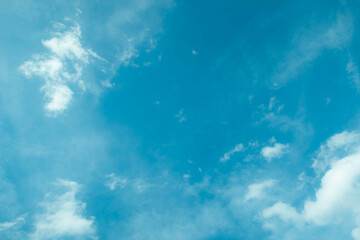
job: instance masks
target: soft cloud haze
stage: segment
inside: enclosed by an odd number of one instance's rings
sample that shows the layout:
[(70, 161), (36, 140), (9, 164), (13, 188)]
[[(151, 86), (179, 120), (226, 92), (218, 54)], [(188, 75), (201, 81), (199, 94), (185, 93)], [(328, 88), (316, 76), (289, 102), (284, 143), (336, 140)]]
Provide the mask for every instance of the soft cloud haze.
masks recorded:
[(254, 183), (248, 186), (248, 191), (245, 196), (245, 201), (247, 201), (253, 199), (259, 199), (263, 198), (265, 194), (265, 190), (272, 187), (275, 183), (276, 181), (271, 179), (263, 182), (258, 183)]

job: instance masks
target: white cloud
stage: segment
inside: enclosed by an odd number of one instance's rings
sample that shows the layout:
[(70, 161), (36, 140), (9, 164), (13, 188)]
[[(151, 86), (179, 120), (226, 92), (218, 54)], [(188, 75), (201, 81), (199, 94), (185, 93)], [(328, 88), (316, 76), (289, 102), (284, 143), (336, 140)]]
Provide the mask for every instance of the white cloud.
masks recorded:
[(316, 193), (316, 200), (312, 201), (306, 201), (304, 208), (303, 215), (306, 220), (316, 223), (318, 225), (325, 225), (333, 222), (337, 222), (346, 211), (350, 211), (350, 213), (356, 214), (360, 221), (360, 207), (359, 203), (360, 199), (360, 151), (358, 153), (348, 156), (335, 162), (331, 165), (331, 169), (326, 172), (321, 181), (321, 188)]
[(63, 62), (58, 58), (54, 56), (48, 57), (40, 55), (36, 55), (33, 57), (33, 61), (26, 61), (21, 67), (20, 65), (20, 70), (23, 72), (26, 77), (38, 76), (43, 78), (46, 79), (53, 80), (55, 81), (60, 80), (60, 72), (62, 71), (63, 67)]
[(32, 60), (27, 61), (20, 66), (19, 69), (26, 77), (40, 77), (45, 83), (41, 89), (45, 94), (46, 102), (44, 107), (49, 116), (55, 116), (65, 111), (71, 102), (73, 95), (73, 91), (71, 90), (69, 85), (75, 84), (82, 90), (86, 90), (86, 85), (82, 79), (83, 68), (89, 63), (89, 56), (105, 61), (90, 49), (83, 48), (81, 42), (81, 32), (80, 27), (76, 22), (74, 26), (67, 29), (64, 24), (55, 24), (55, 27), (58, 31), (54, 33), (52, 38), (48, 40), (42, 40), (43, 46), (47, 48), (50, 53), (46, 53), (34, 55)]
[(198, 52), (197, 51), (193, 49), (192, 52), (193, 55), (198, 55)]
[(353, 148), (352, 146), (358, 139), (358, 134), (345, 131), (345, 132), (335, 135), (328, 139), (325, 145), (321, 146), (319, 155), (326, 159), (332, 159), (327, 163), (330, 167), (322, 177), (320, 188), (316, 191), (314, 200), (309, 199), (304, 202), (304, 207), (302, 211), (298, 213), (293, 207), (287, 204), (280, 202), (264, 210), (263, 213), (264, 218), (268, 218), (277, 216), (285, 222), (291, 223), (298, 225), (305, 223), (317, 226), (323, 226), (337, 224), (342, 224), (349, 228), (353, 227), (352, 232), (353, 239), (359, 239), (360, 219), (360, 151), (357, 147), (354, 153), (353, 150), (344, 157), (338, 158), (339, 149)]
[(0, 223), (0, 231), (9, 230), (7, 229), (13, 228), (13, 227), (22, 223), (25, 221), (25, 215), (22, 215), (18, 217), (13, 221), (11, 222), (6, 222)]
[(266, 146), (261, 149), (261, 154), (266, 160), (270, 161), (275, 158), (279, 158), (283, 156), (283, 155), (289, 147), (289, 144), (284, 144), (273, 142), (275, 143), (271, 146)]
[(45, 95), (48, 100), (46, 104), (45, 103), (45, 108), (48, 112), (52, 113), (56, 113), (64, 111), (67, 107), (72, 99), (73, 93), (67, 85), (51, 85), (49, 86), (45, 86), (41, 89), (45, 92)]
[(225, 162), (229, 160), (230, 160), (230, 158), (234, 153), (243, 151), (244, 149), (244, 148), (243, 144), (237, 144), (233, 149), (227, 152), (223, 155), (224, 156), (220, 158), (220, 162)]
[(282, 202), (277, 202), (277, 203), (270, 207), (265, 209), (262, 214), (264, 218), (270, 218), (274, 216), (278, 216), (282, 221), (289, 222), (298, 225), (303, 222), (302, 221), (301, 216), (297, 213), (296, 209), (289, 205)]
[(35, 231), (31, 234), (31, 239), (37, 240), (56, 239), (66, 237), (88, 237), (92, 238), (95, 231), (94, 226), (93, 219), (88, 219), (83, 216), (86, 206), (86, 204), (76, 199), (76, 194), (79, 189), (79, 185), (75, 182), (63, 180), (59, 180), (58, 183), (60, 187), (65, 187), (67, 191), (61, 195), (54, 196), (53, 199), (48, 200), (43, 203), (45, 209), (45, 213), (37, 215), (35, 223)]
[(255, 183), (248, 186), (248, 190), (245, 196), (245, 201), (248, 201), (252, 199), (260, 199), (264, 197), (265, 191), (265, 190), (274, 186), (275, 182), (275, 180), (271, 179), (259, 183)]
[(360, 135), (356, 132), (351, 132), (345, 131), (334, 135), (327, 140), (325, 144), (321, 145), (317, 155), (313, 161), (312, 167), (314, 168), (317, 173), (322, 173), (329, 167), (331, 163), (349, 154), (353, 153), (357, 150), (360, 145)]
[(75, 25), (77, 26), (72, 27), (70, 31), (66, 31), (62, 33), (60, 32), (55, 33), (54, 37), (48, 40), (42, 40), (42, 44), (46, 47), (56, 56), (62, 59), (71, 59), (69, 60), (77, 59), (83, 62), (88, 63), (89, 52), (83, 48), (80, 41), (81, 36), (80, 25)]

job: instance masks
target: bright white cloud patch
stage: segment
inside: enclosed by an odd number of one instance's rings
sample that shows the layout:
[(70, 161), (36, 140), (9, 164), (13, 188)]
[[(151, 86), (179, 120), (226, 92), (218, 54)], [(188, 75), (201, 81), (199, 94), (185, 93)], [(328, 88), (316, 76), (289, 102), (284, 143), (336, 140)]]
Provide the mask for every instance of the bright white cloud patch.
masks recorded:
[(88, 61), (89, 52), (84, 49), (83, 48), (80, 42), (81, 34), (80, 28), (78, 25), (74, 27), (69, 31), (66, 31), (62, 33), (55, 33), (54, 37), (48, 40), (42, 40), (43, 45), (49, 49), (54, 55), (62, 59), (71, 59), (69, 60), (77, 59), (83, 62), (87, 63)]
[(57, 239), (67, 237), (92, 237), (95, 231), (94, 226), (93, 219), (87, 219), (84, 215), (86, 204), (76, 199), (76, 194), (80, 186), (75, 182), (63, 180), (59, 180), (58, 183), (60, 186), (65, 187), (67, 191), (61, 195), (57, 195), (43, 203), (45, 209), (45, 213), (36, 216), (35, 227), (35, 231), (31, 234), (31, 239), (38, 240)]
[(248, 190), (245, 196), (245, 201), (248, 201), (252, 199), (260, 199), (264, 197), (266, 189), (273, 187), (275, 183), (275, 180), (271, 179), (259, 183), (255, 183), (248, 186)]
[(261, 149), (261, 154), (266, 160), (270, 161), (275, 158), (279, 158), (283, 156), (283, 155), (289, 147), (289, 144), (286, 144), (276, 143), (274, 139), (274, 142), (272, 146), (266, 146)]
[(68, 107), (73, 97), (73, 92), (70, 88), (70, 85), (77, 85), (80, 89), (85, 90), (86, 88), (82, 79), (83, 68), (89, 63), (89, 58), (92, 57), (102, 60), (104, 60), (90, 49), (85, 49), (81, 43), (81, 32), (80, 27), (77, 23), (74, 27), (67, 28), (62, 24), (55, 24), (55, 26), (58, 31), (54, 33), (52, 38), (48, 40), (43, 40), (42, 43), (49, 51), (49, 53), (38, 54), (33, 56), (32, 60), (27, 61), (19, 67), (20, 71), (27, 77), (38, 77), (44, 80), (44, 84), (41, 90), (44, 91), (46, 102), (44, 107), (49, 116), (55, 116), (65, 111)]
[(320, 149), (315, 159), (314, 159), (312, 167), (319, 173), (323, 173), (330, 165), (333, 162), (345, 156), (355, 152), (359, 149), (360, 143), (360, 135), (356, 132), (351, 132), (345, 131), (334, 135), (327, 140), (326, 143), (320, 146)]
[(358, 153), (348, 156), (333, 163), (330, 170), (327, 171), (323, 177), (321, 183), (321, 188), (316, 193), (316, 200), (305, 202), (303, 215), (306, 220), (316, 223), (318, 225), (324, 225), (339, 221), (342, 215), (348, 211), (357, 215), (357, 220), (360, 221), (360, 205), (358, 204), (360, 200), (360, 151)]
[(351, 153), (346, 156), (339, 158), (339, 154), (344, 154), (339, 149), (353, 148), (353, 143), (358, 140), (358, 134), (345, 131), (345, 132), (332, 136), (320, 149), (319, 156), (329, 161), (330, 169), (326, 171), (321, 180), (321, 186), (316, 192), (314, 200), (310, 200), (305, 201), (303, 210), (299, 213), (291, 206), (285, 203), (279, 202), (263, 211), (264, 218), (268, 218), (277, 216), (284, 221), (298, 225), (304, 223), (312, 224), (320, 226), (335, 224), (343, 224), (350, 227), (353, 226), (352, 235), (354, 239), (359, 239), (360, 219), (360, 152), (358, 148), (355, 152)]
[(220, 158), (220, 162), (225, 162), (231, 159), (230, 158), (230, 157), (237, 152), (240, 152), (244, 150), (244, 148), (243, 144), (237, 144), (233, 149), (225, 153), (223, 157)]
[(45, 109), (50, 112), (61, 112), (65, 110), (69, 104), (72, 98), (73, 93), (68, 86), (64, 85), (51, 85), (49, 86), (44, 86), (45, 96), (49, 99), (47, 103), (45, 105)]

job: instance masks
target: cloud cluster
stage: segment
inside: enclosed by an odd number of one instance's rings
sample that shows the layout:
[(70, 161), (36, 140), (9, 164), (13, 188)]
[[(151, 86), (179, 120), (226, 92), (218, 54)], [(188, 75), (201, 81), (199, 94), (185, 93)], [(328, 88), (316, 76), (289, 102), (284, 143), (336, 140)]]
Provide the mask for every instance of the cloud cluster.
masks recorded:
[[(326, 141), (326, 144), (321, 146), (318, 156), (325, 161), (325, 166), (329, 166), (329, 168), (322, 177), (320, 188), (316, 191), (314, 200), (309, 199), (305, 201), (303, 210), (299, 212), (292, 206), (281, 201), (268, 208), (263, 211), (263, 217), (267, 219), (275, 216), (279, 217), (282, 221), (293, 224), (298, 227), (308, 224), (313, 224), (317, 226), (323, 226), (335, 224), (344, 224), (353, 228), (351, 233), (354, 239), (359, 240), (360, 224), (360, 191), (360, 150), (353, 147), (353, 143), (358, 141), (358, 134), (346, 131), (333, 136)], [(344, 157), (343, 152), (338, 149), (344, 150), (349, 153)], [(322, 166), (317, 159), (317, 167)], [(348, 148), (357, 150), (349, 152)]]
[(86, 90), (86, 84), (82, 79), (84, 67), (89, 64), (89, 59), (94, 58), (105, 61), (90, 49), (87, 49), (82, 46), (81, 37), (82, 37), (80, 27), (76, 22), (73, 27), (67, 27), (63, 24), (55, 24), (56, 32), (53, 33), (53, 37), (47, 40), (42, 41), (43, 46), (48, 49), (48, 53), (37, 54), (33, 56), (32, 60), (27, 61), (20, 66), (19, 70), (28, 78), (33, 77), (37, 77), (43, 80), (44, 84), (41, 88), (45, 95), (46, 102), (44, 107), (49, 116), (55, 116), (63, 112), (67, 109), (73, 98), (74, 92), (71, 88), (71, 85), (76, 85), (82, 90)]

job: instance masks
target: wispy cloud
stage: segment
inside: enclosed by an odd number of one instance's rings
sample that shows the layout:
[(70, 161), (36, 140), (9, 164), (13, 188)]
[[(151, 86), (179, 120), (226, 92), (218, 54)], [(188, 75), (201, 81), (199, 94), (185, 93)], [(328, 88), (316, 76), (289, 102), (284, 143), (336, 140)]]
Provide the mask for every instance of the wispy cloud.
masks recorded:
[(296, 117), (295, 118), (291, 118), (288, 116), (284, 114), (279, 114), (278, 112), (274, 112), (266, 113), (259, 122), (268, 122), (270, 127), (274, 128), (278, 128), (280, 130), (284, 132), (293, 132), (297, 140), (298, 141), (302, 141), (300, 142), (304, 143), (304, 139), (307, 138), (313, 134), (313, 129), (311, 125), (303, 121), (305, 120), (303, 114), (300, 108), (300, 110)]
[(243, 144), (237, 144), (234, 148), (224, 154), (223, 157), (220, 158), (220, 162), (225, 162), (231, 159), (229, 158), (234, 154), (238, 152), (240, 152), (244, 150), (244, 148)]
[(106, 176), (109, 180), (105, 182), (105, 186), (106, 186), (112, 191), (116, 189), (116, 187), (118, 187), (122, 188), (127, 184), (128, 180), (125, 178), (119, 177), (117, 176), (113, 173), (110, 174)]
[(279, 65), (277, 71), (272, 78), (273, 87), (280, 87), (297, 76), (298, 74), (306, 65), (320, 56), (324, 50), (333, 49), (340, 49), (346, 47), (352, 38), (353, 30), (353, 20), (351, 15), (347, 14), (338, 14), (338, 15), (335, 21), (324, 27), (310, 30), (303, 37), (295, 36), (300, 40), (296, 40), (297, 46), (286, 55), (284, 62)]
[(346, 68), (348, 75), (349, 78), (351, 79), (358, 91), (360, 91), (360, 77), (358, 68), (356, 64), (351, 56), (349, 56), (349, 60), (347, 65)]
[(183, 109), (178, 110), (180, 111), (175, 115), (175, 118), (177, 118), (179, 123), (185, 122), (187, 119), (187, 117), (184, 113)]
[(0, 223), (0, 231), (2, 231), (10, 229), (17, 225), (21, 224), (25, 222), (25, 215), (20, 215), (22, 216), (17, 217), (15, 220), (10, 222), (6, 222)]
[(141, 178), (130, 179), (123, 177), (118, 176), (114, 173), (112, 173), (105, 176), (108, 180), (105, 182), (105, 186), (109, 188), (112, 192), (113, 191), (117, 189), (121, 189), (125, 188), (130, 189), (137, 193), (141, 193), (145, 191), (147, 189), (153, 186), (153, 183), (150, 182), (145, 179)]

